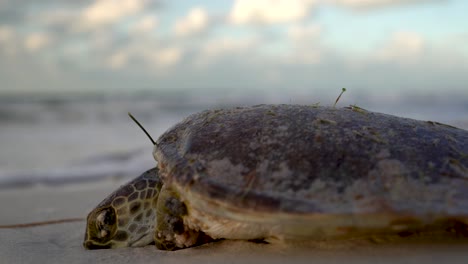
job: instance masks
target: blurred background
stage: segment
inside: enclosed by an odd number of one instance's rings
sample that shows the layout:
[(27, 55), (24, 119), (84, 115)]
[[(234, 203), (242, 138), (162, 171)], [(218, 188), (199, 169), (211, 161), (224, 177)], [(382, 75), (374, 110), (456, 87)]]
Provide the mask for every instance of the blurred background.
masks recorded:
[(127, 112), (132, 112), (156, 138), (172, 125), (190, 113), (208, 108), (263, 103), (283, 103), (332, 105), (343, 87), (347, 88), (338, 105), (356, 104), (365, 109), (419, 119), (437, 121), (468, 129), (468, 2), (461, 0), (228, 0), (207, 1), (96, 0), (0, 0), (0, 188), (97, 180), (110, 177), (133, 177), (154, 165), (151, 142), (127, 116)]

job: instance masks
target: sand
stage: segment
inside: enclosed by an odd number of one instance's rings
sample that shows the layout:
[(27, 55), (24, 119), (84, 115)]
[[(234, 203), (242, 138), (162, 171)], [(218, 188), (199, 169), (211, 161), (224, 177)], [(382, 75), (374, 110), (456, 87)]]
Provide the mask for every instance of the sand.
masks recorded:
[(85, 227), (84, 219), (89, 211), (110, 192), (123, 182), (108, 181), (92, 184), (80, 184), (61, 186), (39, 186), (4, 190), (0, 190), (0, 207), (2, 211), (0, 218), (0, 225), (6, 225), (62, 219), (82, 218), (78, 221), (19, 228), (0, 228), (0, 263), (113, 263), (189, 263), (295, 263), (468, 263), (468, 243), (450, 242), (417, 243), (409, 241), (389, 242), (355, 241), (325, 242), (316, 242), (305, 244), (261, 244), (243, 241), (220, 241), (193, 248), (169, 252), (157, 250), (154, 246), (139, 248), (132, 248), (100, 250), (85, 250), (82, 246)]

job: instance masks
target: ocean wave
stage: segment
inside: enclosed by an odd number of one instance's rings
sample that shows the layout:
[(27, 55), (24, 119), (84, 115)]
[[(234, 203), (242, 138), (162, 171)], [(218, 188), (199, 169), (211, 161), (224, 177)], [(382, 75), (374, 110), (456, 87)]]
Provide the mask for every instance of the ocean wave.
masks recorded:
[[(60, 184), (85, 181), (93, 181), (108, 178), (135, 177), (156, 164), (148, 150), (127, 150), (141, 147), (148, 143), (143, 135), (127, 116), (127, 112), (131, 112), (147, 127), (155, 139), (168, 128), (190, 114), (204, 109), (237, 105), (250, 105), (260, 103), (293, 103), (302, 104), (322, 102), (321, 105), (331, 105), (334, 99), (299, 97), (287, 94), (273, 94), (211, 96), (207, 94), (192, 94), (188, 93), (158, 94), (149, 93), (126, 96), (119, 95), (111, 96), (94, 95), (78, 96), (34, 96), (0, 97), (0, 183), (0, 188), (40, 184)], [(363, 94), (349, 93), (341, 99), (340, 106), (357, 103), (358, 106), (368, 110), (417, 119), (435, 121), (468, 129), (468, 101), (466, 96), (424, 97), (401, 96), (392, 99), (367, 97)]]
[(126, 178), (134, 178), (150, 168), (156, 166), (156, 164), (152, 157), (145, 151), (141, 150), (122, 154), (107, 154), (89, 158), (76, 163), (66, 166), (47, 169), (19, 171), (0, 171), (0, 188), (21, 187), (35, 185), (56, 185), (83, 182), (95, 181), (113, 178), (113, 179)]

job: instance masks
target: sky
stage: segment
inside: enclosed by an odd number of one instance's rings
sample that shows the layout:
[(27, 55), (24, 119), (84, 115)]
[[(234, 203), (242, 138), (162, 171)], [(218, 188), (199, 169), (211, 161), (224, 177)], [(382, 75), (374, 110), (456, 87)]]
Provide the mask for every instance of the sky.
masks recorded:
[(131, 92), (141, 90), (174, 91), (199, 90), (221, 93), (234, 90), (244, 92), (307, 91), (339, 93), (342, 86), (360, 93), (377, 93), (387, 95), (412, 93), (421, 94), (454, 94), (468, 99), (468, 1), (456, 0), (245, 0), (190, 1), (112, 0), (0, 0), (0, 94), (15, 94), (67, 92)]

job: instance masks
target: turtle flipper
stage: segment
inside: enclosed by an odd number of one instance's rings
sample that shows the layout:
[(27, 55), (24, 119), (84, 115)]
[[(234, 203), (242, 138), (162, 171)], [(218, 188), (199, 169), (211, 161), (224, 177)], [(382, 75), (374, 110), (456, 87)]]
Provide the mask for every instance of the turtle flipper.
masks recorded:
[(157, 220), (154, 237), (154, 241), (157, 248), (163, 250), (175, 250), (190, 247), (212, 241), (213, 240), (201, 231), (191, 229), (184, 224), (184, 217), (188, 215), (187, 208), (183, 202), (179, 198), (177, 194), (169, 187), (164, 184), (159, 195), (157, 206)]

